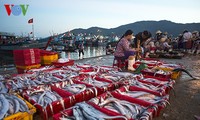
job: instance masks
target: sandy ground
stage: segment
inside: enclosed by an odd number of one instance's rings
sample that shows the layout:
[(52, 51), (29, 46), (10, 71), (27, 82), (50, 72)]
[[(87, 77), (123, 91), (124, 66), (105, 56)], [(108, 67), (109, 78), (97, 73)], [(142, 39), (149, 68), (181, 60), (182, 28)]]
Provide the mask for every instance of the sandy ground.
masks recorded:
[[(170, 96), (170, 105), (166, 105), (168, 106), (166, 108), (162, 110), (159, 117), (153, 119), (156, 120), (195, 120), (194, 115), (200, 116), (200, 79), (198, 80), (192, 80), (189, 76), (184, 73), (183, 73), (181, 78), (178, 80), (176, 80), (176, 83), (174, 87), (174, 91), (175, 92), (171, 91)], [(200, 56), (197, 56), (189, 55), (181, 59), (161, 59), (170, 63), (178, 63), (183, 65), (192, 75), (200, 77)], [(113, 60), (113, 56), (100, 56), (102, 57), (97, 57), (84, 59), (76, 61), (76, 63), (92, 64), (97, 65), (112, 65)], [(38, 118), (39, 117), (34, 115), (34, 119), (40, 119)]]

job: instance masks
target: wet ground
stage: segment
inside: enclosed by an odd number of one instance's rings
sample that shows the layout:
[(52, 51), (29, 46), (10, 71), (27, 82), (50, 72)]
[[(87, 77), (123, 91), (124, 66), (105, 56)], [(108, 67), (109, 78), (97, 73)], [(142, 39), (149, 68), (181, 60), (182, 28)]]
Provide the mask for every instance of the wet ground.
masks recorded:
[[(192, 80), (189, 76), (184, 73), (183, 73), (182, 77), (178, 80), (176, 80), (176, 83), (174, 87), (174, 92), (170, 92), (170, 105), (166, 105), (168, 106), (161, 112), (159, 117), (158, 117), (153, 120), (195, 120), (194, 115), (200, 116), (200, 79), (198, 80)], [(170, 63), (175, 63), (182, 64), (192, 75), (200, 77), (200, 56), (199, 56), (188, 55), (181, 59), (160, 59)], [(113, 61), (113, 56), (111, 55), (102, 55), (102, 56), (77, 60), (75, 63), (80, 63), (98, 65), (112, 65)]]

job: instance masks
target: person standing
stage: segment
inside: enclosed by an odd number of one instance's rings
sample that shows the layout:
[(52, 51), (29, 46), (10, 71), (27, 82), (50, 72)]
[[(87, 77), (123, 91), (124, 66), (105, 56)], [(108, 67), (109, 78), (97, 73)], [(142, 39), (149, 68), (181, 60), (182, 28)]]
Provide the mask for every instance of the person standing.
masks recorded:
[(190, 50), (192, 46), (192, 40), (191, 42), (192, 37), (192, 33), (186, 30), (183, 32), (183, 44), (185, 51), (185, 52), (189, 52), (189, 48)]
[(116, 49), (114, 53), (115, 60), (116, 59), (120, 59), (122, 61), (126, 61), (124, 60), (128, 59), (128, 70), (132, 71), (136, 70), (133, 67), (134, 62), (135, 64), (135, 55), (137, 51), (137, 49), (133, 48), (130, 47), (130, 42), (133, 38), (133, 31), (131, 30), (127, 30), (123, 36), (121, 38), (117, 44)]
[[(150, 39), (152, 35), (149, 31), (145, 30), (146, 31), (140, 32), (137, 34), (136, 35), (134, 40), (134, 44), (136, 49), (141, 49), (143, 55), (145, 52), (145, 48), (144, 50), (145, 46), (145, 42), (149, 39)], [(139, 51), (136, 56), (136, 59), (140, 59), (141, 57), (141, 55)]]
[(81, 56), (82, 53), (82, 58), (85, 58), (83, 57), (84, 55), (84, 47), (83, 42), (81, 42), (78, 47), (79, 51), (79, 60)]
[(199, 32), (197, 31), (195, 31), (191, 34), (193, 34), (192, 42), (193, 41), (192, 53), (193, 55), (196, 51), (197, 56), (200, 52), (200, 39)]

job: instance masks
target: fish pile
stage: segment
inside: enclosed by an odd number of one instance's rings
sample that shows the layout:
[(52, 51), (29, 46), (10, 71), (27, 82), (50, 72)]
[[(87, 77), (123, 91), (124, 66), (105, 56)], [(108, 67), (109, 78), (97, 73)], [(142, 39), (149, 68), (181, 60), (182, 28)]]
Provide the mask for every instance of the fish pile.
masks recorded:
[(82, 68), (80, 68), (74, 65), (75, 66), (63, 66), (62, 68), (66, 70), (76, 71), (77, 72), (82, 70)]
[(3, 75), (0, 75), (0, 81), (5, 79)]
[[(31, 101), (34, 105), (38, 106), (38, 105), (46, 109), (46, 113), (49, 113), (48, 108), (50, 104), (50, 110), (54, 110), (55, 105), (51, 102), (60, 101), (63, 108), (68, 105), (68, 99), (62, 98), (64, 95), (69, 96), (71, 101), (75, 102), (79, 101), (83, 101), (96, 95), (97, 96), (98, 90), (103, 88), (105, 90), (102, 92), (110, 91), (115, 89), (115, 91), (111, 91), (115, 94), (123, 96), (128, 96), (137, 99), (155, 106), (150, 106), (156, 109), (155, 105), (166, 104), (169, 96), (165, 96), (168, 90), (167, 88), (170, 87), (172, 88), (175, 82), (172, 80), (161, 81), (161, 80), (154, 78), (148, 78), (140, 74), (135, 74), (127, 72), (120, 72), (115, 68), (104, 66), (80, 65), (74, 65), (72, 66), (64, 66), (58, 69), (50, 66), (32, 70), (28, 73), (22, 75), (18, 75), (8, 80), (4, 80), (0, 81), (0, 100), (4, 99), (0, 103), (1, 116), (11, 115), (8, 113), (15, 113), (16, 110), (9, 112), (5, 111), (4, 104), (6, 97), (5, 93), (6, 93), (11, 89), (18, 92), (22, 92), (22, 95)], [(84, 102), (78, 103), (72, 108), (73, 112), (73, 116), (68, 116), (64, 114), (61, 118), (62, 119), (112, 119), (116, 118), (123, 119), (135, 119), (142, 118), (147, 119), (152, 117), (152, 113), (148, 111), (150, 109), (144, 106), (116, 98), (112, 96), (105, 98), (101, 98), (97, 97), (90, 100), (101, 108), (119, 114), (121, 116), (110, 116), (105, 113), (99, 111), (102, 111), (94, 108), (91, 104)], [(160, 93), (160, 96), (157, 96), (148, 92), (140, 91), (129, 90), (126, 85), (153, 91)], [(85, 97), (82, 93), (87, 93), (86, 89), (92, 93)], [(120, 87), (124, 86), (126, 89), (125, 91), (121, 91)], [(156, 64), (160, 62), (149, 62), (147, 63)], [(88, 88), (86, 84), (90, 84), (92, 87)], [(77, 97), (83, 97), (76, 101)], [(0, 76), (0, 80), (5, 79)], [(71, 93), (71, 96), (67, 95)], [(57, 109), (56, 107), (56, 112), (58, 112)], [(61, 102), (62, 100), (65, 102)], [(3, 106), (3, 110), (1, 109)]]
[[(150, 82), (164, 85), (165, 84), (169, 84), (170, 81), (163, 81), (153, 78), (144, 78), (140, 79), (143, 81), (147, 81)], [(174, 82), (174, 81), (175, 80), (171, 81)]]
[(0, 97), (0, 120), (1, 120), (5, 117), (12, 115), (18, 112), (29, 112), (29, 109), (26, 103), (21, 99), (14, 95), (10, 94), (2, 94), (1, 92)]
[(140, 79), (140, 81), (144, 81), (154, 83), (159, 85), (156, 87), (160, 87), (164, 86), (168, 87), (173, 88), (174, 83), (175, 85), (175, 80), (162, 81), (154, 78), (144, 78)]
[(8, 92), (8, 88), (6, 86), (4, 82), (0, 81), (0, 93), (7, 93)]
[(35, 103), (36, 103), (42, 106), (43, 107), (45, 107), (55, 101), (61, 100), (62, 98), (59, 94), (53, 91), (50, 91), (52, 90), (46, 88), (46, 89), (41, 88), (39, 89), (34, 89), (28, 90), (22, 94), (25, 95), (25, 94), (29, 96), (29, 99), (31, 99), (35, 101)]
[(112, 119), (120, 118), (125, 120), (129, 120), (124, 116), (123, 115), (119, 116), (111, 116), (107, 115), (96, 109), (92, 106), (88, 104), (85, 102), (80, 102), (82, 103), (77, 103), (76, 105), (72, 107), (73, 115), (74, 116), (70, 116), (62, 112), (63, 114), (63, 115), (60, 119), (60, 120), (64, 120), (68, 119), (73, 120), (97, 120)]
[(98, 80), (91, 78), (93, 77), (89, 77), (83, 80), (84, 83), (87, 83), (100, 88), (107, 87), (110, 83), (102, 81), (98, 81)]
[[(133, 103), (123, 100), (118, 99), (113, 97), (108, 97), (105, 99), (104, 100), (101, 96), (100, 99), (96, 98), (91, 99), (90, 101), (94, 103), (100, 107), (103, 108), (105, 108), (112, 111), (120, 114), (126, 117), (126, 119), (138, 119), (142, 117), (142, 118), (146, 118), (147, 119), (152, 117), (150, 112), (147, 111), (148, 108), (140, 105), (138, 104)], [(156, 106), (152, 106), (155, 107), (156, 110)]]
[(134, 80), (139, 77), (140, 78), (144, 77), (140, 75), (142, 74), (140, 74), (138, 75), (127, 72), (112, 71), (108, 71), (107, 73), (101, 74), (100, 73), (99, 77), (104, 78), (110, 80), (114, 82), (117, 82), (127, 80)]
[(75, 94), (82, 92), (86, 90), (86, 86), (83, 84), (70, 84), (63, 86), (60, 88), (64, 90), (72, 93)]
[(62, 70), (53, 70), (55, 71), (45, 72), (36, 72), (32, 74), (26, 74), (22, 76), (18, 76), (14, 77), (10, 80), (7, 81), (7, 85), (12, 87), (10, 87), (10, 88), (15, 91), (28, 88), (35, 87), (40, 85), (44, 85), (49, 84), (51, 85), (58, 82), (61, 82), (69, 80), (72, 77), (77, 76), (77, 73), (71, 72), (72, 71)]
[(166, 93), (166, 89), (173, 87), (173, 84), (169, 84), (169, 83), (162, 85), (163, 84), (154, 85), (149, 83), (145, 83), (138, 81), (130, 81), (129, 80), (128, 85), (133, 86), (134, 86), (148, 90), (156, 91), (160, 93), (160, 95), (165, 95)]
[(121, 91), (118, 89), (117, 88), (116, 92), (122, 95), (124, 95), (135, 98), (145, 101), (155, 104), (164, 104), (166, 107), (166, 103), (168, 103), (169, 97), (169, 95), (164, 96), (160, 97), (162, 96), (157, 96), (151, 93), (146, 92), (142, 91), (129, 91), (127, 87), (128, 86), (124, 87), (126, 90), (127, 91)]
[(136, 61), (137, 64), (137, 62), (142, 63), (154, 65), (162, 64), (162, 62), (158, 60), (143, 60), (139, 61)]

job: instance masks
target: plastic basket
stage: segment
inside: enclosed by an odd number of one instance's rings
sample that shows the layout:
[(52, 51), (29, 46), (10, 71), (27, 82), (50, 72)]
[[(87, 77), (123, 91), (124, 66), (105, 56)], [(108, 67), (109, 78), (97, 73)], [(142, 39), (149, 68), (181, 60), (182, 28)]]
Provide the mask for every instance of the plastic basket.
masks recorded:
[[(163, 74), (153, 72), (145, 70), (143, 70), (141, 71), (143, 75), (155, 76), (156, 77), (165, 78), (168, 79), (166, 78), (170, 79), (171, 77), (171, 73)], [(166, 72), (167, 72), (167, 71), (166, 70)]]
[[(63, 93), (66, 93), (62, 96), (63, 98), (70, 97), (74, 99), (74, 103), (73, 104), (80, 102), (89, 100), (94, 97), (95, 97), (95, 92), (94, 88), (90, 87), (92, 86), (87, 86), (86, 84), (86, 87), (87, 89), (79, 93), (76, 93), (76, 94), (66, 90), (62, 89), (61, 85), (62, 86), (63, 86), (62, 83), (64, 82), (61, 82), (60, 84), (60, 88), (59, 86), (57, 87), (56, 87), (58, 84), (56, 86), (52, 86), (52, 90), (57, 91), (58, 94), (59, 92), (59, 91)], [(76, 84), (76, 81), (72, 81), (75, 82), (72, 84)]]
[[(22, 92), (23, 97), (31, 103), (35, 105), (34, 106), (38, 109), (36, 110), (38, 111), (40, 116), (43, 120), (47, 120), (49, 119), (55, 114), (63, 110), (72, 106), (73, 104), (74, 106), (74, 101), (71, 97), (67, 97), (68, 93), (67, 95), (66, 92), (60, 89), (59, 90), (57, 89), (52, 90), (54, 89), (51, 90), (54, 91), (60, 95), (61, 97), (65, 96), (65, 98), (55, 101), (54, 101), (46, 106), (44, 107), (39, 104), (32, 99), (30, 97), (27, 93), (27, 90), (24, 90), (23, 94)], [(34, 90), (39, 89), (41, 88), (39, 87), (35, 88), (34, 89)]]
[(69, 66), (73, 66), (74, 64), (74, 60), (69, 60), (68, 62), (60, 63), (56, 61), (57, 62), (52, 62), (55, 67)]
[(16, 67), (21, 69), (28, 70), (35, 68), (38, 68), (42, 65), (40, 64), (36, 64), (34, 65), (24, 66), (20, 66), (16, 65)]
[(23, 50), (14, 50), (13, 52), (14, 58), (14, 62), (16, 65), (23, 66), (27, 66), (35, 64), (39, 64), (40, 62), (40, 50), (38, 49), (25, 49)]
[[(161, 96), (159, 92), (157, 91), (149, 90), (142, 88), (134, 86), (127, 86), (126, 88), (124, 87), (119, 88), (118, 91), (124, 92), (128, 91), (126, 89), (127, 87), (129, 91), (136, 91), (140, 92), (138, 91), (149, 93), (154, 95), (158, 97), (160, 97), (160, 98), (162, 102), (154, 103), (151, 104), (156, 104), (158, 107), (157, 112), (156, 110), (157, 114), (156, 113), (157, 117), (159, 115), (161, 110), (165, 108), (163, 107), (166, 107), (166, 101), (169, 101), (169, 95)], [(151, 102), (144, 100), (143, 100), (139, 98), (134, 98), (142, 101), (145, 101), (151, 103)], [(122, 95), (116, 91), (112, 91), (115, 92), (120, 95)], [(126, 96), (128, 95), (123, 95)], [(131, 97), (130, 95), (129, 97)]]
[[(92, 105), (90, 106), (94, 107), (94, 109), (98, 110), (103, 113), (110, 116), (122, 116), (122, 115), (113, 111), (103, 108), (102, 108), (91, 102), (87, 102), (87, 104)], [(53, 120), (61, 120), (59, 119), (63, 116), (62, 115), (63, 112), (65, 115), (72, 116), (73, 116), (73, 108), (68, 108), (70, 109), (67, 109), (63, 111), (62, 112), (62, 113), (60, 113), (58, 113), (53, 116)], [(116, 119), (118, 118), (114, 119), (111, 120), (122, 120), (120, 119)]]
[(36, 64), (36, 65), (22, 66), (20, 66), (16, 65), (16, 67), (18, 74), (20, 74), (24, 73), (28, 70), (38, 68), (42, 65), (40, 64)]
[(18, 95), (16, 96), (26, 102), (27, 106), (28, 104), (29, 112), (19, 112), (13, 115), (7, 117), (2, 120), (33, 120), (33, 115), (36, 111), (36, 108), (31, 104), (20, 96)]
[(41, 60), (46, 61), (53, 61), (58, 60), (58, 54), (55, 54), (51, 55), (45, 55), (41, 56)]
[(45, 60), (42, 56), (41, 59), (41, 64), (46, 65), (51, 65), (53, 61), (54, 62), (58, 60), (58, 57), (56, 56), (52, 56), (47, 59), (45, 57)]
[[(156, 104), (152, 104), (148, 102), (137, 99), (127, 96), (115, 93), (116, 92), (110, 92), (110, 93), (109, 95), (107, 91), (106, 93), (104, 93), (100, 95), (97, 97), (96, 98), (100, 100), (100, 99), (102, 100), (106, 100), (107, 97), (111, 95), (113, 95), (111, 96), (117, 99), (126, 101), (132, 103), (137, 104), (144, 107), (146, 107), (148, 108), (144, 111), (147, 111), (151, 113), (153, 115), (154, 113), (155, 115), (157, 111), (156, 111), (149, 107), (152, 106), (157, 106)], [(106, 108), (98, 106), (99, 105), (91, 101), (87, 102), (90, 103), (92, 105), (93, 105), (94, 108), (100, 110), (100, 111), (109, 115), (115, 116), (116, 115), (121, 115), (121, 113), (113, 111), (114, 110), (110, 110)]]

